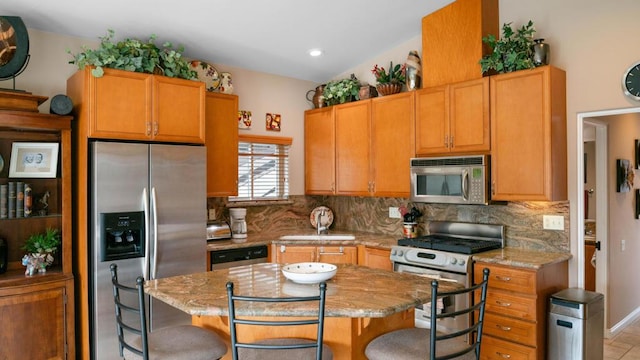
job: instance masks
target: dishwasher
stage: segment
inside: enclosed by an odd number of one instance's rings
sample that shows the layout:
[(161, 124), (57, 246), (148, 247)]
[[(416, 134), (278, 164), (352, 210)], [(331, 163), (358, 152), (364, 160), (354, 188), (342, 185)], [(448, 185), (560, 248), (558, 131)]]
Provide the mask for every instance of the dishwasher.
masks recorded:
[(267, 262), (268, 248), (266, 245), (254, 245), (256, 246), (251, 246), (239, 248), (216, 250), (210, 252), (210, 269), (215, 270), (224, 269), (238, 266), (262, 263)]

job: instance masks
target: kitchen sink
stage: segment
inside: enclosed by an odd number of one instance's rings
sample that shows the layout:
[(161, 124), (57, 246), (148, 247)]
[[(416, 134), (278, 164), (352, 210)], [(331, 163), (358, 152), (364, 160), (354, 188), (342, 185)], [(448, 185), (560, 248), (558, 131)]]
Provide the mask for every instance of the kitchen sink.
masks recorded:
[(300, 240), (302, 241), (307, 240), (307, 241), (311, 240), (315, 241), (322, 240), (354, 240), (356, 236), (348, 234), (319, 234), (321, 235), (313, 234), (307, 234), (305, 235), (289, 235), (281, 236), (279, 240)]

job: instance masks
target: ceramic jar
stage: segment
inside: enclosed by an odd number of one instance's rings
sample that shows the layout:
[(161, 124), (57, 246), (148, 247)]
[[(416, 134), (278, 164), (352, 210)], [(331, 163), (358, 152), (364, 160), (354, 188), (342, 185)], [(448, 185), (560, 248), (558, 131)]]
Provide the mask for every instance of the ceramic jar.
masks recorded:
[(222, 72), (221, 75), (221, 80), (219, 88), (220, 93), (231, 94), (233, 93), (233, 86), (231, 78), (231, 73), (227, 72)]

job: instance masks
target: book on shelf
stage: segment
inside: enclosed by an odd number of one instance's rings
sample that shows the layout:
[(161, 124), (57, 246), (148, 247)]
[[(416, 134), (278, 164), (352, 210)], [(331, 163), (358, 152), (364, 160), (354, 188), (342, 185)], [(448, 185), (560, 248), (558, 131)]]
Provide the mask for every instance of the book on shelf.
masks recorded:
[(7, 184), (4, 184), (0, 185), (0, 219), (6, 219), (8, 216), (8, 209), (7, 205), (8, 201), (8, 186)]
[(16, 202), (16, 183), (14, 182), (9, 182), (8, 185), (8, 199), (7, 203), (8, 209), (8, 218), (12, 219), (16, 217), (16, 208), (15, 210)]
[(20, 218), (24, 217), (24, 182), (17, 182), (16, 185), (16, 205), (15, 203), (16, 218)]
[(30, 217), (32, 214), (32, 192), (31, 185), (25, 182), (24, 187), (24, 217)]

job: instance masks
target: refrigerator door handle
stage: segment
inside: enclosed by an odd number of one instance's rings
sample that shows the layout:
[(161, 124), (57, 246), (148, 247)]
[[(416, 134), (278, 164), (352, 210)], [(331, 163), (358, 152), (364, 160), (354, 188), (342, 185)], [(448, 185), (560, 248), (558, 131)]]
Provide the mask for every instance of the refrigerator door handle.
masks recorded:
[(158, 237), (157, 200), (156, 191), (154, 186), (151, 190), (151, 208), (153, 220), (152, 222), (153, 230), (153, 255), (151, 265), (151, 275), (150, 279), (155, 279), (157, 275), (157, 259)]
[(142, 202), (144, 213), (144, 219), (145, 223), (144, 228), (145, 232), (144, 239), (145, 252), (142, 272), (144, 279), (149, 279), (148, 275), (149, 275), (150, 250), (149, 245), (150, 245), (149, 238), (150, 234), (149, 227), (149, 201), (147, 189), (148, 188), (144, 187), (142, 195)]

